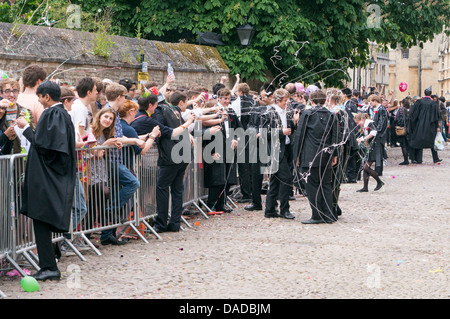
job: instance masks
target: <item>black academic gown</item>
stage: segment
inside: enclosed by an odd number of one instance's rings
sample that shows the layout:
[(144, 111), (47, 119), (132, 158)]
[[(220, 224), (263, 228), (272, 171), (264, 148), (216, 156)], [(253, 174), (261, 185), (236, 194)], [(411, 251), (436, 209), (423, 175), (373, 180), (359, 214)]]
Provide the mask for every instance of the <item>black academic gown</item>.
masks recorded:
[(438, 125), (440, 119), (439, 104), (428, 97), (417, 100), (410, 109), (409, 129), (410, 147), (415, 149), (432, 148), (434, 147), (434, 142), (436, 137)]
[(332, 157), (337, 155), (337, 150), (339, 134), (338, 125), (335, 114), (331, 112), (326, 108), (319, 105), (311, 109), (303, 111), (300, 116), (295, 135), (294, 158), (294, 163), (298, 163), (301, 168), (306, 180), (305, 183), (308, 199), (312, 210), (312, 219), (317, 220), (324, 218), (327, 221), (333, 221), (337, 219), (336, 203), (334, 201), (333, 197), (332, 170)]
[[(222, 147), (221, 151), (213, 149), (211, 154), (204, 154), (204, 156), (209, 156), (209, 163), (203, 159), (204, 173), (204, 183), (206, 188), (228, 185), (234, 185), (238, 184), (237, 172), (236, 151), (231, 149), (231, 140), (237, 137), (230, 131), (230, 135), (227, 139), (225, 127), (225, 123), (228, 123), (230, 129), (243, 128), (233, 109), (228, 108), (228, 119), (220, 124), (221, 128), (220, 133), (212, 135), (207, 139), (205, 135), (203, 139), (203, 148), (204, 148), (211, 143), (221, 143)], [(222, 157), (218, 160), (211, 161), (211, 155), (217, 151)], [(209, 127), (202, 130), (204, 134), (208, 134)], [(220, 137), (223, 138), (219, 141), (215, 140)]]
[[(349, 118), (346, 110), (337, 109), (334, 113), (335, 115), (335, 119), (337, 123), (336, 128), (336, 141), (337, 141), (335, 150), (333, 155), (337, 156), (337, 161), (336, 165), (332, 167), (332, 175), (333, 197), (333, 203), (336, 216), (343, 214), (338, 204), (340, 193), (340, 189), (341, 185), (344, 181), (346, 174), (346, 169), (351, 147), (349, 146), (351, 142), (349, 138), (350, 134), (350, 131), (348, 123), (349, 122)], [(352, 117), (351, 121), (355, 122)], [(353, 136), (356, 133), (352, 132)]]
[(374, 143), (373, 156), (371, 156), (370, 161), (375, 161), (375, 169), (380, 177), (382, 175), (383, 167), (383, 161), (387, 158), (387, 154), (385, 150), (385, 144), (387, 140), (388, 129), (389, 125), (389, 113), (385, 107), (380, 105), (374, 112), (373, 121), (376, 128), (377, 132)]
[(53, 232), (66, 232), (70, 230), (71, 211), (73, 200), (76, 178), (75, 131), (70, 116), (61, 103), (44, 110), (34, 132), (30, 127), (24, 131), (24, 135), (31, 143), (26, 164), (26, 171), (22, 195), (23, 204), (20, 212), (28, 217), (48, 224)]

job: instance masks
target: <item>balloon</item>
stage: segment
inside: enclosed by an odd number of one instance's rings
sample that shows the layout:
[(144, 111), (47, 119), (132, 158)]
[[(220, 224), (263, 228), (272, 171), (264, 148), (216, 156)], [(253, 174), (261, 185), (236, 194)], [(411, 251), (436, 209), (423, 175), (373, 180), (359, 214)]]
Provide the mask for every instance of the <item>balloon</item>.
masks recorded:
[(304, 94), (305, 90), (304, 85), (301, 83), (297, 82), (295, 83), (296, 91), (299, 92), (303, 92)]
[(313, 92), (317, 90), (318, 90), (320, 89), (316, 86), (314, 85), (309, 85), (306, 89), (306, 94), (310, 95)]
[(4, 72), (0, 70), (1, 80), (8, 78), (8, 75)]
[(27, 292), (32, 292), (37, 291), (40, 289), (39, 285), (37, 281), (34, 277), (30, 276), (25, 276), (21, 281), (21, 285), (23, 289)]
[(399, 89), (401, 92), (405, 92), (406, 91), (408, 86), (407, 83), (404, 82), (400, 83), (399, 88)]

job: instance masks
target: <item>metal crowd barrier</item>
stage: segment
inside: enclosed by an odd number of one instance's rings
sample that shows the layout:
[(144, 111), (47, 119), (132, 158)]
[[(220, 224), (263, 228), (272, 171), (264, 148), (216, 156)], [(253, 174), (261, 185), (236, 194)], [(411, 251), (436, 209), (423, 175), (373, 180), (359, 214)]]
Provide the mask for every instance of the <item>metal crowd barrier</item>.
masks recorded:
[[(77, 182), (74, 192), (74, 203), (72, 209), (71, 229), (67, 234), (53, 234), (53, 243), (62, 242), (69, 249), (73, 250), (80, 259), (86, 260), (80, 251), (80, 245), (101, 255), (99, 251), (90, 240), (90, 235), (95, 232), (100, 232), (112, 229), (121, 229), (121, 234), (130, 228), (139, 238), (148, 243), (143, 233), (142, 225), (153, 233), (157, 239), (161, 239), (160, 235), (152, 229), (150, 220), (156, 218), (156, 189), (158, 149), (155, 144), (145, 155), (135, 155), (132, 146), (126, 146), (119, 150), (114, 147), (108, 147), (102, 146), (89, 149), (77, 149)], [(0, 157), (0, 261), (6, 260), (24, 276), (24, 271), (18, 263), (19, 256), (23, 256), (35, 269), (39, 270), (38, 259), (32, 224), (33, 220), (19, 213), (22, 203), (21, 189), (25, 172), (27, 154), (16, 154)], [(202, 207), (208, 211), (212, 210), (202, 201), (207, 195), (207, 191), (203, 186), (203, 165), (197, 156), (201, 153), (201, 143), (196, 142), (194, 160), (187, 167), (184, 182), (185, 187), (183, 205), (195, 207), (204, 218), (208, 218)], [(119, 193), (120, 184), (118, 179), (120, 167), (115, 160), (119, 155), (123, 163), (137, 178), (139, 185), (131, 200), (121, 207)], [(182, 221), (190, 226), (188, 222), (182, 216)]]

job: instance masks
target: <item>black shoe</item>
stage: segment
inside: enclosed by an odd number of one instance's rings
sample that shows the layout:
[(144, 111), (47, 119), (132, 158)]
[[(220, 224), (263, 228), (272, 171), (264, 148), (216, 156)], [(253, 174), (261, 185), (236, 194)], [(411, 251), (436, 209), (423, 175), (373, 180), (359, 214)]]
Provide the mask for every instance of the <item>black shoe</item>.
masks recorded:
[(223, 208), (224, 213), (230, 213), (234, 210), (230, 209), (226, 209), (228, 208), (224, 209)]
[(258, 211), (263, 210), (262, 206), (257, 206), (253, 204), (249, 205), (248, 205), (244, 207), (245, 210), (250, 211)]
[(162, 233), (167, 231), (165, 230), (164, 230), (159, 227), (155, 225), (154, 227), (153, 225), (153, 230), (158, 233)]
[(409, 165), (409, 161), (405, 161), (400, 163), (398, 164), (400, 165)]
[(412, 160), (411, 163), (414, 164), (418, 164), (418, 162), (414, 160)]
[(180, 225), (169, 224), (167, 227), (167, 232), (179, 232), (180, 230)]
[(273, 212), (268, 213), (270, 212), (265, 212), (264, 217), (267, 218), (279, 218), (282, 216), (277, 213)]
[(251, 201), (251, 198), (242, 198), (238, 200), (237, 199), (237, 203), (251, 203), (252, 199)]
[(324, 219), (316, 220), (311, 218), (311, 219), (303, 221), (300, 222), (303, 224), (330, 224), (334, 222), (335, 221), (331, 221), (331, 220), (327, 222), (328, 221), (322, 220)]
[(117, 245), (123, 245), (127, 243), (128, 241), (128, 239), (125, 239), (119, 240), (113, 235), (109, 235), (106, 239), (101, 241), (101, 244), (104, 245), (110, 245), (108, 244)]
[(433, 163), (437, 163), (442, 161), (442, 159), (438, 159), (433, 161), (435, 162)]
[(61, 274), (59, 270), (54, 270), (56, 271), (46, 269), (46, 270), (41, 269), (35, 274), (31, 276), (40, 281), (51, 280), (60, 280), (61, 278)]
[(368, 192), (368, 189), (363, 188), (356, 191), (357, 192)]
[(384, 182), (380, 182), (382, 183), (378, 183), (374, 190), (375, 191), (376, 191), (380, 189), (381, 189), (381, 188), (384, 184)]
[(282, 213), (279, 215), (283, 218), (288, 219), (293, 219), (296, 217), (294, 216), (288, 211), (288, 212)]

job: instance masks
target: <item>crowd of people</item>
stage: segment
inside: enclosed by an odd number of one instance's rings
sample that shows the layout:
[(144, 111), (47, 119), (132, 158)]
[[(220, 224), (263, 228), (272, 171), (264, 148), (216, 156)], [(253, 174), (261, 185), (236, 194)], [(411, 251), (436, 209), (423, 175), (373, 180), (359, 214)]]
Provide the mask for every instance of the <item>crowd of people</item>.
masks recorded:
[[(443, 99), (432, 95), (431, 88), (425, 90), (425, 96), (395, 100), (391, 91), (388, 97), (375, 91), (361, 92), (349, 89), (325, 88), (308, 91), (293, 82), (278, 88), (270, 83), (262, 85), (257, 92), (237, 77), (232, 89), (227, 88), (225, 77), (211, 88), (195, 85), (175, 88), (172, 74), (162, 86), (150, 81), (140, 88), (133, 79), (120, 79), (116, 82), (95, 77), (84, 77), (75, 86), (48, 78), (46, 71), (38, 65), (29, 65), (19, 79), (4, 78), (0, 83), (0, 155), (28, 153), (22, 213), (33, 219), (41, 271), (34, 275), (38, 280), (60, 279), (51, 244), (51, 232), (69, 232), (72, 217), (72, 228), (82, 221), (87, 212), (112, 210), (129, 211), (129, 201), (140, 186), (131, 158), (120, 151), (124, 145), (129, 145), (134, 154), (143, 155), (153, 147), (158, 147), (158, 169), (156, 185), (156, 219), (153, 228), (158, 233), (179, 231), (183, 210), (184, 178), (187, 166), (193, 159), (194, 137), (201, 137), (202, 161), (204, 172), (204, 187), (208, 189), (207, 205), (213, 212), (226, 213), (233, 209), (227, 203), (231, 185), (239, 186), (238, 203), (246, 203), (244, 209), (248, 211), (263, 211), (266, 218), (294, 219), (289, 203), (297, 192), (307, 198), (311, 208), (311, 219), (301, 221), (305, 224), (330, 224), (337, 221), (342, 212), (338, 204), (341, 183), (355, 183), (362, 178), (363, 186), (358, 192), (369, 192), (368, 184), (371, 176), (376, 182), (375, 192), (383, 187), (383, 166), (387, 156), (387, 146), (401, 147), (404, 161), (399, 165), (422, 164), (422, 150), (430, 147), (435, 164), (441, 161), (434, 147), (435, 136), (442, 129), (444, 138), (448, 138), (449, 107)], [(105, 150), (96, 146), (115, 146), (109, 155), (108, 167), (119, 174), (110, 174), (104, 161), (94, 161), (87, 173), (78, 164), (75, 149), (89, 149), (95, 159), (105, 158)], [(124, 245), (128, 240), (116, 236), (115, 228), (101, 231), (101, 245)], [(107, 181), (113, 179), (117, 189), (108, 189)], [(89, 187), (83, 188), (88, 173)], [(261, 196), (265, 192), (265, 203)]]

